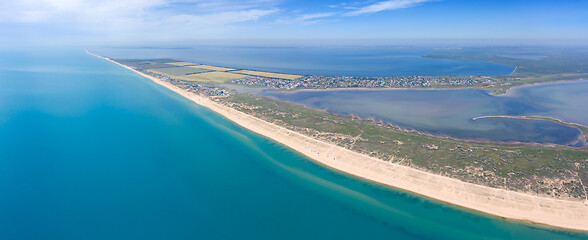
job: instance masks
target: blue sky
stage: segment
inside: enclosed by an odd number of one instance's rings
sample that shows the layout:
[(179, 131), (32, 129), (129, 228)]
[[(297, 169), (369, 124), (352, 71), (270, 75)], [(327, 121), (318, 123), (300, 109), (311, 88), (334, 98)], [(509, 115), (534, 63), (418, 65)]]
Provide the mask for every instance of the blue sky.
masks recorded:
[(222, 0), (19, 0), (17, 1), (0, 1), (0, 43), (93, 44), (176, 43), (201, 42), (239, 42), (272, 41), (276, 42), (323, 41), (361, 42), (366, 41), (443, 41), (484, 39), (488, 41), (510, 39), (521, 41), (548, 42), (588, 42), (588, 1), (582, 0), (542, 1), (529, 1), (419, 0), (368, 0), (346, 1), (320, 0), (246, 0), (240, 1)]

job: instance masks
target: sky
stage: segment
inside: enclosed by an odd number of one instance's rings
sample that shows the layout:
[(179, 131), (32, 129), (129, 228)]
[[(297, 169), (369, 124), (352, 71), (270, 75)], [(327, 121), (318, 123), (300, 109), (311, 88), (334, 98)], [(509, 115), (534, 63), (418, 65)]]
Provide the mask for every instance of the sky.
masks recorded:
[(353, 0), (347, 1), (319, 0), (144, 0), (1, 0), (0, 5), (0, 44), (60, 44), (64, 45), (109, 44), (189, 43), (193, 42), (214, 43), (228, 42), (237, 44), (241, 42), (287, 42), (292, 43), (308, 41), (371, 42), (385, 41), (414, 42), (472, 40), (496, 41), (569, 42), (588, 42), (588, 1), (584, 0), (428, 0)]

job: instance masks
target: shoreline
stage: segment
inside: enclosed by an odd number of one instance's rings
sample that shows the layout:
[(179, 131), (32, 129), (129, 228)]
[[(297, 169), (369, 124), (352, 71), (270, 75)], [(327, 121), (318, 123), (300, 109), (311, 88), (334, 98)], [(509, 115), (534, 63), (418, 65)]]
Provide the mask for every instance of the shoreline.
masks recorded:
[[(557, 84), (573, 82), (580, 81), (587, 81), (587, 79), (581, 78), (583, 79), (565, 80), (556, 80), (543, 82), (527, 83), (520, 85), (512, 86), (507, 89), (504, 93), (496, 95), (494, 96), (513, 96), (513, 94), (516, 94), (516, 91), (522, 88), (530, 87), (538, 85), (542, 85)], [(492, 91), (495, 92), (496, 90)]]
[[(487, 116), (481, 116), (472, 118), (474, 121), (479, 119), (492, 118), (501, 118), (520, 119), (531, 120), (548, 121), (574, 128), (580, 130), (582, 138), (578, 140), (583, 142), (587, 144), (588, 134), (588, 126), (576, 123), (564, 121), (558, 118), (552, 117), (533, 116), (533, 115), (529, 116), (525, 115), (521, 116), (496, 115), (489, 115)], [(588, 144), (587, 146), (577, 147), (580, 148), (588, 148)], [(588, 201), (588, 195), (587, 198)]]
[(188, 99), (217, 113), (243, 127), (280, 143), (331, 169), (346, 173), (356, 177), (410, 192), (447, 203), (467, 208), (472, 210), (505, 218), (572, 230), (588, 231), (588, 201), (558, 199), (488, 187), (464, 182), (456, 179), (434, 174), (397, 164), (388, 162), (355, 152), (336, 145), (318, 140), (238, 111), (191, 92), (186, 91), (172, 84), (140, 72), (107, 58), (86, 51), (89, 54), (107, 60), (132, 71)]
[(577, 125), (585, 127), (588, 127), (578, 123), (564, 121), (558, 118), (554, 117), (547, 117), (532, 115), (515, 116), (503, 115), (489, 115), (485, 116), (481, 116), (472, 118), (472, 120), (474, 120), (486, 118), (507, 118), (524, 119), (535, 120), (533, 119), (539, 120), (543, 120), (538, 118), (547, 118), (559, 122), (563, 124), (568, 124)]

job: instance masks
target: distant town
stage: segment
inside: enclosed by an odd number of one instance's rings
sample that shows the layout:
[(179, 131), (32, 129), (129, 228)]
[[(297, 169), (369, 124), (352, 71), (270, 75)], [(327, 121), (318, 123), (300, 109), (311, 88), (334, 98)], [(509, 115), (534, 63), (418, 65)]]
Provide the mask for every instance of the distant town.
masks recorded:
[[(495, 79), (487, 77), (476, 76), (464, 77), (412, 76), (394, 77), (361, 77), (339, 76), (327, 76), (307, 75), (294, 79), (284, 79), (260, 76), (249, 76), (242, 78), (231, 80), (230, 83), (249, 86), (257, 86), (280, 89), (317, 89), (340, 88), (390, 88), (397, 87), (406, 88), (452, 86), (468, 86), (498, 83)], [(152, 76), (168, 81), (177, 86), (190, 91), (210, 96), (226, 96), (231, 94), (224, 88), (203, 85), (196, 82), (177, 79), (168, 75), (164, 75), (138, 68), (135, 69)]]
[(319, 89), (342, 88), (421, 88), (466, 87), (472, 86), (481, 87), (503, 85), (507, 84), (499, 78), (486, 76), (411, 76), (377, 77), (336, 76), (300, 75), (239, 69), (215, 66), (186, 62), (182, 62), (171, 59), (116, 59), (120, 62), (129, 66), (138, 71), (170, 82), (189, 91), (210, 96), (222, 96), (231, 95), (231, 90), (226, 89), (227, 84), (233, 84), (247, 86), (280, 89)]
[(339, 88), (381, 88), (404, 87), (402, 88), (419, 87), (450, 86), (467, 86), (497, 83), (494, 78), (473, 76), (469, 77), (448, 77), (414, 76), (392, 77), (361, 77), (339, 76), (324, 76), (308, 75), (293, 80), (254, 76), (233, 80), (232, 83), (252, 86), (260, 86), (283, 89), (302, 89), (307, 88), (316, 89)]

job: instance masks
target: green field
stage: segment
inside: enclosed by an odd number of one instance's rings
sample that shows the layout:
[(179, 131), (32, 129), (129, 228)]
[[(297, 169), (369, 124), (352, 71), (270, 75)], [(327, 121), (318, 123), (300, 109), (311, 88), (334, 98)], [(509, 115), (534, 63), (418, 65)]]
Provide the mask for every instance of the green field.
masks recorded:
[(248, 77), (245, 75), (228, 72), (218, 72), (212, 71), (210, 72), (209, 72), (194, 74), (178, 76), (175, 78), (182, 80), (188, 81), (207, 82), (213, 82), (222, 83), (237, 79)]

